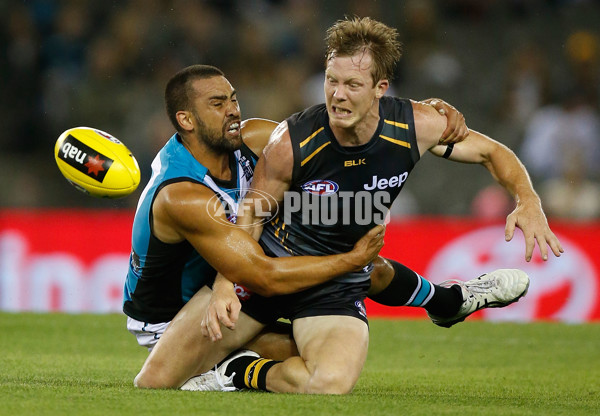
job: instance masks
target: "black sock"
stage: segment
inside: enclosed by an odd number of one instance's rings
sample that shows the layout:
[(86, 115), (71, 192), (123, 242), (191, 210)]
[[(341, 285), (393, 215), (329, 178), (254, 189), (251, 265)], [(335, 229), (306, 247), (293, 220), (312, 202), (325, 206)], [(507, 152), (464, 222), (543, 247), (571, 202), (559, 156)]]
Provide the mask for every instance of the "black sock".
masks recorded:
[(259, 357), (245, 356), (241, 356), (228, 363), (225, 375), (229, 376), (235, 372), (233, 379), (234, 386), (239, 389), (245, 389), (249, 388), (267, 391), (266, 386), (266, 376), (269, 369), (281, 361), (276, 361)]
[(434, 295), (428, 303), (424, 307), (430, 314), (444, 318), (448, 318), (457, 314), (463, 302), (463, 298), (462, 291), (459, 285), (454, 285), (449, 288), (443, 287), (435, 284), (435, 291)]
[(431, 314), (442, 317), (450, 317), (455, 315), (458, 311), (463, 302), (462, 296), (462, 292), (457, 285), (450, 288), (446, 288), (441, 286), (432, 284), (421, 276), (407, 267), (393, 260), (387, 259), (393, 266), (395, 274), (389, 285), (379, 293), (375, 295), (369, 296), (372, 300), (383, 305), (390, 306), (406, 306), (423, 307)]

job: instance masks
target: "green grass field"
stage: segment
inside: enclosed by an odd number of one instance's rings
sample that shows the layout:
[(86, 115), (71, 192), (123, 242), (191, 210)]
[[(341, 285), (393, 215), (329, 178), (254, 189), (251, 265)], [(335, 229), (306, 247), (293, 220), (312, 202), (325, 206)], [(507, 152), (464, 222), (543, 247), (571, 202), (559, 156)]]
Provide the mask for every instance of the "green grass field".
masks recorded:
[(133, 388), (132, 381), (147, 354), (126, 330), (124, 317), (118, 315), (9, 314), (0, 312), (0, 415), (274, 415), (570, 415), (600, 415), (600, 324), (570, 325), (548, 323), (530, 324), (496, 324), (476, 321), (460, 324), (449, 330), (436, 327), (427, 321), (399, 321), (372, 320), (370, 353), (362, 375), (353, 393), (348, 396), (319, 396), (283, 395), (255, 392), (209, 393), (174, 391), (141, 391)]

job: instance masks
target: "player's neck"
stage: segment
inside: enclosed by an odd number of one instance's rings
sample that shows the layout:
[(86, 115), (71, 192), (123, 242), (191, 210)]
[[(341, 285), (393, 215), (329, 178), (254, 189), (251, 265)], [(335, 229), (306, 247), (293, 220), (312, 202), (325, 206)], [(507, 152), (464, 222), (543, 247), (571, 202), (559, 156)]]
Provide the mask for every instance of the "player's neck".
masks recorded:
[(213, 159), (214, 163), (208, 162), (203, 166), (207, 167), (212, 177), (217, 178), (223, 180), (230, 180), (232, 176), (231, 169), (229, 163), (230, 157), (230, 153), (220, 154), (217, 158)]
[(230, 152), (217, 151), (201, 142), (194, 140), (184, 140), (183, 144), (186, 148), (196, 160), (209, 170), (211, 176), (218, 179), (225, 180), (230, 180), (232, 175), (229, 162), (230, 158)]

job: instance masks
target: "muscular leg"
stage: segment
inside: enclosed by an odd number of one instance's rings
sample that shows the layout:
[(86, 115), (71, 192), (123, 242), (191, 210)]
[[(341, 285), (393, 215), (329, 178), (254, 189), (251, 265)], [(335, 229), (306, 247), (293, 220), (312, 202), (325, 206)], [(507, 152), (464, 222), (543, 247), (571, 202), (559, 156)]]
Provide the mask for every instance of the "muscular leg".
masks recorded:
[(207, 371), (233, 351), (243, 346), (260, 333), (264, 325), (241, 312), (235, 331), (224, 330), (222, 340), (213, 343), (209, 338), (203, 336), (200, 329), (199, 318), (204, 314), (212, 293), (208, 287), (204, 287), (185, 305), (171, 322), (169, 326), (146, 360), (140, 372), (136, 377), (134, 383), (137, 387), (148, 388), (177, 388), (192, 377)]
[(369, 334), (367, 324), (358, 318), (347, 316), (318, 316), (296, 319), (293, 324), (295, 339), (300, 353), (300, 357), (292, 357), (280, 362), (253, 357), (238, 357), (223, 365), (222, 369), (226, 376), (233, 376), (233, 384), (239, 388), (253, 388), (276, 392), (325, 394), (347, 394), (352, 390), (358, 379), (367, 355)]
[(346, 316), (318, 316), (298, 319), (293, 322), (294, 335), (301, 357), (292, 357), (281, 363), (272, 367), (267, 376), (267, 389), (274, 392), (285, 392), (331, 394), (346, 394), (351, 392), (357, 381), (364, 365), (367, 356), (369, 335), (366, 323), (357, 318)]

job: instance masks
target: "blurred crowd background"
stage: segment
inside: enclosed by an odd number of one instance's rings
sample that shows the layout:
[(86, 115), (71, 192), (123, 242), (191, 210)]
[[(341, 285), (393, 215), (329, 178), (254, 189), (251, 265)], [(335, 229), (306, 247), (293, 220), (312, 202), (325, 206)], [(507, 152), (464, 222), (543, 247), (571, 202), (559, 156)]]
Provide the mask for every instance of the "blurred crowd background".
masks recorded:
[[(0, 187), (0, 208), (78, 207), (133, 208), (149, 174), (151, 159), (174, 131), (164, 112), (163, 91), (169, 76), (189, 64), (204, 63), (221, 67), (238, 92), (243, 118), (258, 117), (280, 120), (310, 105), (323, 102), (324, 37), (326, 28), (345, 15), (371, 16), (399, 29), (405, 52), (392, 87), (394, 95), (416, 99), (440, 96), (462, 111), (470, 128), (483, 132), (512, 148), (527, 166), (550, 218), (600, 219), (600, 2), (579, 0), (246, 0), (10, 0), (0, 3), (0, 81), (2, 88), (0, 107)], [(457, 164), (427, 154), (416, 168), (393, 211), (395, 215), (436, 214), (502, 218), (514, 207), (511, 197), (491, 179), (483, 167)], [(129, 145), (142, 167), (142, 185), (133, 195), (117, 200), (96, 199), (78, 192), (63, 179), (52, 158), (55, 141), (65, 129), (86, 125), (109, 132)]]

